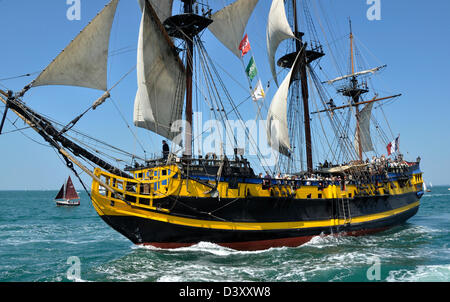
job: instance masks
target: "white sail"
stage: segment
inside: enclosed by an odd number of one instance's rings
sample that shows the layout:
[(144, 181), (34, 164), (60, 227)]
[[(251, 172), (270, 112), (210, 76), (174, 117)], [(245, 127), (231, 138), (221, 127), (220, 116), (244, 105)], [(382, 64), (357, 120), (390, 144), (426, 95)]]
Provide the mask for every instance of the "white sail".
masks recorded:
[(249, 19), (253, 11), (259, 0), (239, 0), (215, 13), (212, 17), (213, 23), (208, 28), (216, 37), (225, 46), (234, 53), (238, 57), (242, 57), (239, 48), (240, 42), (241, 42)]
[(107, 90), (107, 65), (110, 34), (112, 25), (119, 0), (112, 0), (84, 29), (65, 49), (38, 77), (31, 86), (58, 85), (62, 85), (84, 87), (102, 90)]
[(293, 66), (288, 74), (278, 89), (274, 96), (269, 109), (267, 119), (267, 136), (269, 145), (276, 151), (286, 156), (290, 156), (291, 150), (288, 126), (287, 123), (287, 101), (290, 85), (292, 82), (293, 73), (297, 66), (298, 55)]
[[(361, 140), (362, 152), (374, 151), (370, 130), (370, 124), (372, 113), (373, 103), (369, 103), (360, 111), (359, 116), (359, 122), (360, 134), (359, 136)], [(359, 152), (358, 129), (356, 129), (355, 140), (355, 149)]]
[[(168, 17), (172, 16), (173, 2), (173, 0), (149, 0), (152, 6), (156, 12), (161, 22), (165, 21)], [(144, 5), (146, 0), (138, 0), (139, 5), (142, 11), (144, 10)]]
[(138, 88), (134, 108), (134, 124), (138, 127), (148, 129), (169, 139), (173, 139), (177, 133), (171, 131), (172, 124), (176, 121), (181, 120), (186, 83), (184, 66), (174, 49), (174, 45), (164, 29), (151, 5), (147, 2), (142, 18), (141, 23), (138, 46), (137, 68)]
[(281, 43), (285, 40), (291, 38), (296, 38), (288, 22), (285, 9), (284, 0), (273, 0), (269, 15), (267, 29), (267, 48), (269, 60), (270, 65), (272, 74), (275, 82), (278, 86), (277, 74), (276, 72), (275, 59), (275, 55), (278, 48)]

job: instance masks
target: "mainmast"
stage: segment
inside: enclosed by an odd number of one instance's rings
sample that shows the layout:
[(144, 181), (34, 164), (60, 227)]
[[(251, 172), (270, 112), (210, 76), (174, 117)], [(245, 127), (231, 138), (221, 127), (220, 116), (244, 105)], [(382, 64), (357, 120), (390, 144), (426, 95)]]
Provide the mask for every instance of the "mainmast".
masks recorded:
[(294, 79), (300, 79), (301, 85), (301, 91), (304, 113), (304, 122), (305, 142), (307, 166), (307, 171), (311, 173), (313, 170), (312, 145), (311, 128), (309, 108), (309, 92), (307, 70), (308, 64), (320, 58), (324, 55), (320, 47), (313, 49), (307, 50), (307, 43), (303, 41), (304, 33), (299, 31), (298, 18), (297, 0), (292, 0), (293, 12), (294, 20), (293, 20), (296, 48), (294, 53), (291, 53), (284, 56), (278, 61), (278, 66), (286, 68), (290, 68), (292, 67), (297, 56), (299, 53), (299, 70), (295, 72), (300, 76), (294, 76)]
[(306, 53), (304, 50), (305, 45), (302, 40), (304, 33), (300, 33), (298, 29), (297, 10), (297, 1), (293, 0), (294, 22), (294, 33), (298, 40), (296, 40), (296, 51), (297, 53), (301, 52), (300, 57), (300, 76), (302, 95), (303, 104), (304, 110), (304, 119), (305, 141), (306, 152), (307, 166), (307, 171), (311, 173), (313, 170), (312, 151), (311, 128), (310, 124), (309, 105), (309, 100), (308, 81), (306, 72), (306, 68), (307, 62)]

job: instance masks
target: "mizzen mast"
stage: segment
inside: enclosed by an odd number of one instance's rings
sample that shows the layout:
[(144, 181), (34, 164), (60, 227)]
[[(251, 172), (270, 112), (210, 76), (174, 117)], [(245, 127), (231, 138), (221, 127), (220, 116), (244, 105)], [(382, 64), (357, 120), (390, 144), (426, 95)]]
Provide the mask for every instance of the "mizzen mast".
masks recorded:
[[(362, 161), (363, 157), (363, 151), (361, 141), (361, 130), (360, 125), (359, 102), (360, 95), (368, 92), (368, 89), (362, 89), (357, 87), (358, 82), (357, 81), (356, 76), (353, 76), (351, 80), (351, 89), (352, 93), (349, 95), (353, 98), (353, 103), (357, 105), (355, 106), (356, 118), (356, 129), (358, 145), (358, 150), (359, 160)], [(352, 74), (355, 74), (354, 53), (353, 48), (353, 40), (354, 38), (352, 30), (351, 20), (349, 20), (350, 30), (350, 45)]]
[(354, 39), (351, 20), (349, 20), (350, 32), (350, 47), (351, 69), (351, 75), (350, 84), (338, 90), (338, 92), (348, 97), (352, 97), (352, 103), (355, 107), (356, 123), (356, 139), (358, 143), (357, 148), (358, 157), (361, 162), (363, 159), (363, 146), (361, 136), (360, 115), (359, 104), (361, 95), (365, 94), (369, 92), (367, 85), (359, 85), (355, 68), (354, 51)]

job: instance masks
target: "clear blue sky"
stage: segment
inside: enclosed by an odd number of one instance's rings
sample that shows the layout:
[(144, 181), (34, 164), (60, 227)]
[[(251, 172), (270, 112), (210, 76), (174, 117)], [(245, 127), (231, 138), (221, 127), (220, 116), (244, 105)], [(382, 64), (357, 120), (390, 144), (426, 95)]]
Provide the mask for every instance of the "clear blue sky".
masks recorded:
[[(450, 84), (448, 73), (450, 69), (450, 23), (448, 16), (450, 9), (450, 1), (445, 0), (421, 1), (399, 0), (381, 0), (381, 21), (369, 21), (365, 15), (370, 7), (365, 0), (313, 0), (326, 10), (339, 44), (347, 48), (348, 16), (352, 19), (354, 32), (361, 52), (368, 60), (369, 67), (387, 64), (388, 68), (375, 78), (381, 83), (380, 90), (395, 94), (402, 93), (402, 97), (384, 109), (393, 132), (401, 134), (401, 148), (407, 159), (412, 160), (421, 155), (425, 181), (435, 184), (450, 184), (450, 134), (450, 96), (446, 91)], [(64, 0), (0, 0), (2, 46), (0, 50), (0, 79), (43, 70), (109, 0), (81, 0), (81, 21), (69, 21), (66, 17), (68, 6)], [(0, 135), (0, 190), (29, 189), (57, 189), (70, 173), (53, 150), (46, 146), (41, 138), (28, 129), (22, 132), (29, 137), (17, 132)], [(136, 88), (136, 76), (134, 71), (112, 93), (114, 102), (121, 112), (110, 102), (87, 116), (77, 126), (81, 131), (130, 151), (140, 153), (140, 146), (136, 143), (122, 118), (132, 127), (149, 153), (160, 151), (160, 139), (132, 126), (132, 111)], [(35, 110), (66, 123), (89, 106), (102, 92), (82, 88), (58, 87), (39, 87), (31, 90), (24, 99)], [(110, 51), (126, 48), (131, 51), (110, 57), (109, 87), (136, 64), (136, 48), (140, 19), (140, 11), (136, 0), (122, 0), (119, 5), (111, 39)], [(270, 6), (270, 0), (260, 0), (250, 23), (248, 31), (260, 74), (265, 75), (262, 80), (267, 81), (269, 72), (265, 55), (265, 18)], [(220, 65), (227, 67), (245, 87), (246, 79), (239, 61), (207, 32), (203, 38), (210, 46), (210, 53)], [(0, 81), (0, 89), (8, 88), (17, 91), (34, 79), (34, 77)], [(324, 60), (323, 67), (330, 67), (328, 74), (338, 76), (328, 55)], [(242, 99), (246, 92), (236, 85), (231, 91), (237, 100)], [(255, 109), (250, 102), (242, 108), (245, 118), (254, 118), (254, 114), (246, 114)], [(229, 0), (209, 0), (214, 9)], [(7, 121), (4, 131), (8, 132), (16, 129)], [(346, 67), (348, 58), (344, 57), (339, 65)], [(7, 117), (13, 122), (17, 119), (11, 112)], [(321, 28), (317, 22), (316, 27), (320, 36)], [(19, 120), (15, 125), (23, 127)], [(176, 9), (180, 6), (176, 0)], [(0, 106), (1, 114), (4, 108)]]

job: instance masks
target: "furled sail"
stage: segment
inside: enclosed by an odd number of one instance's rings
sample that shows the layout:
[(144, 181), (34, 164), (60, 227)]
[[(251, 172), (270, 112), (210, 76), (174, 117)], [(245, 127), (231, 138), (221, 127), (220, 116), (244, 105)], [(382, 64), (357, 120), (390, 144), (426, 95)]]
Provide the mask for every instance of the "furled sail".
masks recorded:
[(259, 0), (239, 0), (215, 13), (212, 17), (213, 23), (208, 28), (216, 37), (225, 46), (234, 53), (238, 57), (242, 56), (239, 50), (239, 45), (244, 35), (245, 28), (252, 13)]
[(278, 86), (277, 74), (276, 72), (275, 59), (275, 55), (278, 48), (281, 43), (285, 40), (291, 38), (296, 38), (287, 20), (285, 7), (284, 0), (273, 0), (269, 15), (267, 29), (267, 48), (269, 60), (270, 65), (272, 74), (275, 82)]
[(298, 55), (295, 62), (295, 63), (275, 94), (272, 101), (268, 112), (267, 123), (267, 136), (269, 145), (276, 151), (286, 156), (290, 156), (291, 150), (287, 118), (287, 102), (289, 89), (293, 79), (294, 72), (298, 67), (297, 60), (298, 62)]
[(355, 143), (355, 148), (359, 153), (359, 144), (358, 137), (360, 137), (362, 149), (362, 152), (366, 152), (373, 151), (374, 149), (371, 137), (370, 128), (370, 124), (372, 113), (373, 103), (370, 103), (363, 108), (359, 113), (359, 121), (360, 135), (358, 135), (358, 129), (356, 129), (355, 140), (354, 145)]
[(171, 140), (179, 133), (171, 132), (172, 124), (176, 121), (181, 120), (182, 116), (183, 104), (186, 85), (186, 78), (184, 66), (176, 52), (172, 41), (166, 32), (151, 4), (147, 1), (144, 10), (141, 22), (138, 46), (137, 68), (138, 88), (134, 106), (134, 124), (138, 127), (144, 128), (152, 131)]
[(112, 25), (119, 0), (112, 0), (84, 29), (56, 58), (38, 77), (32, 84), (32, 86), (57, 85), (62, 85), (84, 87), (107, 91), (107, 64), (110, 34)]
[(386, 67), (388, 65), (385, 65), (371, 69), (359, 72), (357, 72), (353, 74), (347, 75), (331, 80), (330, 80), (325, 83), (331, 84), (335, 83), (335, 82), (343, 80), (348, 78), (360, 76), (370, 74), (374, 74), (380, 70)]
[[(156, 12), (161, 22), (165, 21), (168, 17), (172, 16), (173, 2), (173, 0), (149, 0), (152, 6)], [(142, 11), (144, 10), (145, 0), (138, 0), (139, 5)]]

